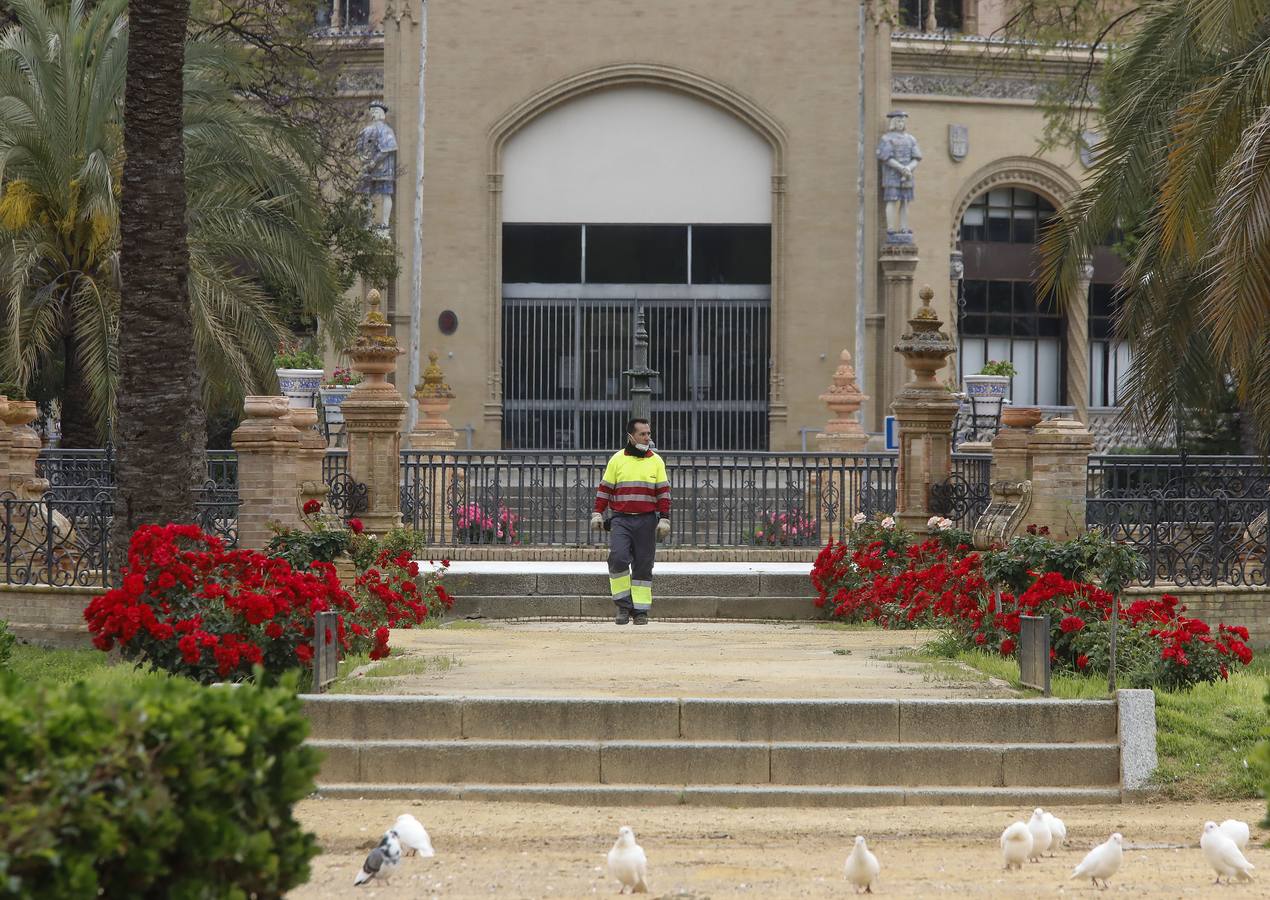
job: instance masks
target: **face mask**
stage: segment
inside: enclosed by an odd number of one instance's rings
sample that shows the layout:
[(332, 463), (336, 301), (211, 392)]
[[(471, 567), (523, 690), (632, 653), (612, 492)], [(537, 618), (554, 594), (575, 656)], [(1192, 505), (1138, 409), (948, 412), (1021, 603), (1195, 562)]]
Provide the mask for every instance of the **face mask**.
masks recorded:
[(650, 445), (647, 443), (640, 444), (636, 443), (638, 444), (634, 444), (634, 447), (641, 452), (647, 452)]

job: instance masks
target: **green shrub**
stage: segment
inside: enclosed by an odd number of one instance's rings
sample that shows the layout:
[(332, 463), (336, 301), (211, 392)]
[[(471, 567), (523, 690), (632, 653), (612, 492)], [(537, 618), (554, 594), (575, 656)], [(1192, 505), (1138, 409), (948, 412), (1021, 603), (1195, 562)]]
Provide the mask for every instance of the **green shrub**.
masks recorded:
[(280, 688), (205, 688), (183, 679), (152, 675), (134, 684), (104, 689), (86, 681), (59, 687), (28, 686), (9, 673), (0, 673), (0, 897), (278, 898), (308, 878), (309, 862), (318, 852), (316, 842), (292, 817), (292, 805), (312, 791), (319, 753), (302, 745), (308, 729), (291, 678)]
[(28, 399), (25, 389), (20, 385), (14, 382), (2, 382), (0, 385), (0, 396), (3, 396), (10, 400), (20, 401), (24, 401)]
[(6, 621), (0, 620), (0, 669), (8, 669), (16, 640), (14, 635), (8, 629)]

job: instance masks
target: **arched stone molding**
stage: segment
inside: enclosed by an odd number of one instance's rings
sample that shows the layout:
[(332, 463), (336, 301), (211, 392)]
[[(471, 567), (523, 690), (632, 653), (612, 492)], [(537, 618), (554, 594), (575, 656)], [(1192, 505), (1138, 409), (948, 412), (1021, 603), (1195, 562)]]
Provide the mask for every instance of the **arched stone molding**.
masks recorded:
[(1079, 182), (1060, 166), (1036, 157), (1017, 156), (1002, 158), (986, 165), (973, 174), (956, 196), (951, 215), (950, 247), (955, 248), (960, 244), (961, 222), (970, 204), (982, 194), (992, 188), (1003, 186), (1028, 188), (1044, 196), (1057, 208), (1061, 208), (1080, 188)]
[(788, 140), (784, 127), (755, 101), (717, 81), (687, 70), (671, 66), (642, 63), (627, 63), (601, 67), (568, 77), (522, 100), (497, 120), (488, 130), (488, 282), (487, 289), (488, 307), (487, 364), (489, 393), (484, 405), (486, 421), (502, 420), (501, 318), (502, 312), (501, 260), (503, 167), (503, 152), (508, 141), (525, 125), (552, 109), (580, 97), (610, 88), (637, 86), (658, 87), (684, 93), (715, 106), (741, 120), (762, 137), (772, 148), (772, 185), (771, 359), (769, 399), (769, 431), (774, 433), (778, 425), (783, 426), (786, 413), (780, 350), (780, 320), (783, 307), (783, 261), (784, 211), (786, 184), (785, 162)]

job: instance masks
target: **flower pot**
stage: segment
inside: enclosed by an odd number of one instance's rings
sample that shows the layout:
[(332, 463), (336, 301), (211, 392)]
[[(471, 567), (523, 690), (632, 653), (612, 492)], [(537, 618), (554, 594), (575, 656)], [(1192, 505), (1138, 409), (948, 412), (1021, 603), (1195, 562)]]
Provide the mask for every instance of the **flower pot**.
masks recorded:
[(341, 405), (354, 389), (354, 385), (324, 385), (319, 389), (327, 425), (332, 426), (343, 424), (344, 420)]
[(313, 406), (313, 396), (318, 393), (324, 374), (323, 369), (300, 369), (278, 368), (276, 372), (281, 392), (288, 397), (290, 406), (294, 408)]
[(1019, 407), (1009, 406), (1002, 411), (1002, 422), (1008, 427), (1021, 430), (1031, 429), (1042, 420), (1042, 411), (1037, 407)]
[(989, 375), (968, 375), (963, 378), (966, 394), (970, 402), (977, 430), (986, 427), (1000, 415), (1001, 408), (1009, 393), (1010, 381), (1009, 376)]

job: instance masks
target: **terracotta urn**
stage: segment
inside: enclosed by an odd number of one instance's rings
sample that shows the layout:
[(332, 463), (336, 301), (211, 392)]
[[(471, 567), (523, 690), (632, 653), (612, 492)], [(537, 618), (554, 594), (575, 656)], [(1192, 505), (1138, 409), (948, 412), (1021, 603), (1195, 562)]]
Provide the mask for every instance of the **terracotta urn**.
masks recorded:
[(36, 400), (18, 400), (8, 399), (6, 408), (3, 412), (3, 421), (11, 427), (17, 428), (27, 426), (39, 416)]
[(285, 396), (265, 395), (249, 395), (244, 398), (244, 413), (251, 418), (282, 418), (287, 415), (289, 408), (289, 398)]
[(1006, 426), (1014, 429), (1025, 430), (1030, 429), (1040, 422), (1042, 418), (1042, 411), (1037, 407), (1008, 406), (1003, 408), (1001, 416), (1002, 421)]

